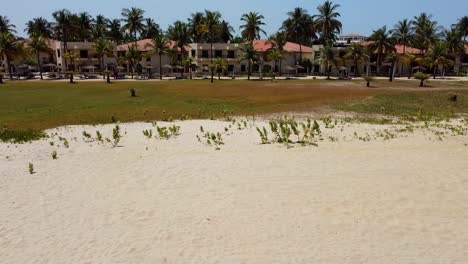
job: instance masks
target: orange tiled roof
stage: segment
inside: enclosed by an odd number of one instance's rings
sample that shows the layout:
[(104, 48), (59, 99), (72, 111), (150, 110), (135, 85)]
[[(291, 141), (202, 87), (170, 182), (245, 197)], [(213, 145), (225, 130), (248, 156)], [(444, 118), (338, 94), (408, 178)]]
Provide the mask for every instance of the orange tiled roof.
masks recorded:
[[(137, 41), (137, 45), (140, 51), (149, 51), (150, 48), (147, 45), (152, 43), (152, 40), (150, 39), (144, 39), (142, 40)], [(122, 44), (117, 46), (116, 49), (118, 51), (127, 51), (129, 46), (134, 44), (134, 42), (132, 42), (130, 43)], [(168, 46), (169, 48), (173, 48), (176, 46), (176, 42), (171, 40), (170, 42), (169, 40)], [(186, 51), (190, 50), (192, 48), (188, 45), (186, 45), (185, 48)], [(177, 48), (178, 51), (180, 51), (180, 48)]]
[[(396, 53), (399, 54), (404, 54), (402, 53), (411, 54), (420, 54), (422, 53), (420, 49), (415, 48), (408, 46), (404, 47), (403, 45), (397, 44), (396, 46), (395, 44)], [(360, 43), (364, 46), (368, 46), (375, 42), (371, 41), (364, 41)], [(402, 51), (406, 50), (405, 51), (405, 52)]]
[[(314, 51), (311, 47), (300, 45), (296, 43), (291, 42), (287, 42), (283, 48), (286, 52), (300, 52), (300, 47), (302, 47), (302, 52), (307, 53), (311, 53)], [(272, 44), (267, 40), (254, 40), (253, 44), (256, 50), (260, 52), (264, 52), (272, 48)]]

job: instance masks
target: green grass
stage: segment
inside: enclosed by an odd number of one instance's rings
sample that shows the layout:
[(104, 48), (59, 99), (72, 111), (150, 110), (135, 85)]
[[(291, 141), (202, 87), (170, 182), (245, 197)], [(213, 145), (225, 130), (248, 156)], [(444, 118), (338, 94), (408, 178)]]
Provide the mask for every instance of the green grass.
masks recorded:
[[(442, 90), (433, 91), (429, 90), (397, 93), (376, 95), (364, 100), (348, 103), (339, 103), (336, 108), (343, 111), (347, 111), (370, 114), (379, 114), (392, 116), (409, 119), (419, 120), (452, 118), (461, 113), (468, 113), (468, 89), (463, 90)], [(451, 101), (450, 97), (455, 94), (459, 95), (456, 102)]]

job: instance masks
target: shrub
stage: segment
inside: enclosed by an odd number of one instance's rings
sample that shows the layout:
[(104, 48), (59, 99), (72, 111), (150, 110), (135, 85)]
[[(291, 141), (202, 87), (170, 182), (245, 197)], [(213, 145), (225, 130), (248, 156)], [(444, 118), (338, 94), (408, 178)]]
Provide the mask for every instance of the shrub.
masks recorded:
[(153, 134), (152, 135), (152, 131), (151, 129), (149, 130), (143, 130), (143, 135), (147, 137), (148, 139), (152, 138)]
[(131, 98), (132, 97), (136, 97), (136, 92), (137, 92), (135, 88), (131, 88), (130, 91)]
[(47, 136), (44, 132), (36, 130), (12, 130), (5, 128), (1, 129), (0, 130), (0, 140), (1, 142), (10, 143), (25, 143), (34, 141), (42, 139), (47, 137)]
[(34, 174), (35, 173), (34, 169), (34, 165), (31, 163), (29, 163), (28, 168), (30, 174)]
[(112, 135), (113, 139), (112, 143), (113, 147), (117, 147), (120, 141), (121, 137), (120, 131), (120, 127), (118, 125), (113, 129), (113, 133)]
[(364, 76), (363, 78), (366, 82), (366, 86), (369, 87), (370, 87), (371, 82), (372, 82), (376, 79), (372, 76)]
[(53, 151), (51, 155), (53, 160), (56, 160), (57, 158), (57, 152), (55, 151)]
[(101, 133), (99, 132), (101, 131), (96, 131), (96, 140), (101, 143), (105, 142), (103, 141), (103, 137)]
[(420, 87), (424, 87), (424, 84), (425, 80), (429, 79), (429, 75), (425, 74), (421, 72), (418, 72), (414, 74), (414, 78), (420, 80), (420, 84), (419, 85)]
[(257, 130), (260, 135), (261, 140), (262, 144), (269, 144), (270, 142), (268, 138), (268, 134), (266, 128), (264, 127), (261, 129), (257, 127), (256, 130), (257, 128)]

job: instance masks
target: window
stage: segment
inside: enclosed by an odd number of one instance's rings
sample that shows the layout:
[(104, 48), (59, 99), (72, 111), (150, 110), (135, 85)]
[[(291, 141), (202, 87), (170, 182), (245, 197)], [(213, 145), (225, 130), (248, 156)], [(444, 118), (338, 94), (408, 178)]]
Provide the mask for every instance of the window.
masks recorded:
[(320, 51), (316, 51), (314, 55), (314, 60), (316, 60), (320, 59), (321, 55), (321, 52)]
[(228, 56), (226, 57), (231, 58), (235, 58), (235, 51), (231, 50), (228, 51)]
[(57, 50), (57, 56), (60, 57), (61, 57), (61, 50), (59, 50), (61, 49)]
[(80, 50), (80, 58), (88, 58), (88, 50)]
[(222, 50), (215, 50), (215, 58), (221, 58), (222, 56)]
[(203, 50), (202, 53), (202, 58), (209, 58), (209, 55), (208, 50)]
[(196, 56), (196, 51), (195, 50), (191, 50), (191, 56), (194, 57)]
[(246, 70), (246, 66), (247, 65), (243, 64), (241, 66), (241, 72), (245, 72)]
[(147, 57), (146, 60), (147, 62), (151, 62), (151, 57)]
[(234, 65), (228, 65), (228, 72), (233, 72), (234, 70)]

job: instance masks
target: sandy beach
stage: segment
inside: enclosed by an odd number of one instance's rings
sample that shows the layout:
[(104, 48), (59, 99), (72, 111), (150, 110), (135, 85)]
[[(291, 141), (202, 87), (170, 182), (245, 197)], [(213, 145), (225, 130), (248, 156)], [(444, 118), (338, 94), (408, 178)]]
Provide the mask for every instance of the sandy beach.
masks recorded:
[[(25, 144), (0, 144), (0, 263), (286, 263), (468, 263), (468, 135), (454, 134), (450, 129), (438, 134), (438, 128), (404, 130), (404, 126), (340, 123), (330, 130), (321, 125), (323, 135), (317, 146), (270, 144), (262, 145), (256, 127), (267, 126), (266, 122), (249, 120), (246, 128), (223, 130), (231, 123), (222, 121), (192, 120), (158, 125), (180, 125), (180, 136), (166, 140), (145, 137), (141, 131), (152, 128), (151, 123), (120, 124), (122, 138), (117, 147), (83, 138), (83, 130), (94, 136), (97, 131), (110, 138), (115, 125), (63, 127), (46, 131), (52, 138)], [(196, 135), (201, 135), (200, 126), (206, 131), (223, 133), (224, 144), (219, 149), (197, 141)], [(33, 163), (35, 174), (29, 174), (27, 163)], [(68, 139), (68, 149), (59, 137)], [(57, 151), (57, 160), (51, 157), (52, 151)], [(451, 125), (466, 125), (457, 120)]]

